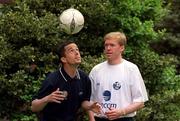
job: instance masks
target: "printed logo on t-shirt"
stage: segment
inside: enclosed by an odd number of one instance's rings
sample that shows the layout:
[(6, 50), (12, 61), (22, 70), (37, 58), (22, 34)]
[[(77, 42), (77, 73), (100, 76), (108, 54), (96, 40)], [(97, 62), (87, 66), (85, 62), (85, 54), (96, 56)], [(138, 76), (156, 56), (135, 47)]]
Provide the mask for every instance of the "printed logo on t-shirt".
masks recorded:
[[(113, 103), (110, 100), (111, 100), (111, 92), (109, 90), (106, 90), (103, 92), (103, 98), (104, 98), (104, 101), (102, 103), (99, 104), (101, 105), (104, 111), (109, 110), (110, 108), (117, 108), (117, 104)], [(105, 102), (104, 102), (105, 101)]]
[(103, 97), (105, 101), (109, 101), (111, 98), (111, 92), (107, 90), (106, 89), (103, 93)]
[(115, 90), (119, 90), (121, 88), (121, 84), (119, 82), (115, 82), (113, 85), (113, 87)]
[(78, 94), (79, 96), (83, 95), (83, 92), (81, 90)]
[(101, 86), (100, 85), (99, 81), (98, 83), (96, 83), (97, 86)]

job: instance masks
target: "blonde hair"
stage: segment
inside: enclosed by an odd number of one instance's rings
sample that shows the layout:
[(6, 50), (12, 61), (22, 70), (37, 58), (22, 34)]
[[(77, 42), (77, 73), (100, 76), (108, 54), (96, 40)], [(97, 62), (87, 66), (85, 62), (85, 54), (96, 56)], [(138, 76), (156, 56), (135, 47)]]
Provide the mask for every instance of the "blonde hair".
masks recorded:
[(104, 36), (104, 41), (108, 39), (116, 39), (119, 43), (121, 45), (126, 45), (127, 41), (125, 34), (121, 32), (111, 32), (109, 33)]

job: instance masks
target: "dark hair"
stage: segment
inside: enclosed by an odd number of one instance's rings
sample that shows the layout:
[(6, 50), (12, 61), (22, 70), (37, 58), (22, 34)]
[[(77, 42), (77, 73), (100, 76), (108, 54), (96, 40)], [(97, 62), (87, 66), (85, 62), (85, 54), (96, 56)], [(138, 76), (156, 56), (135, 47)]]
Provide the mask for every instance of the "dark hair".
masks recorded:
[(62, 64), (61, 60), (61, 57), (64, 57), (65, 55), (65, 47), (70, 44), (75, 43), (74, 41), (67, 40), (63, 42), (58, 45), (56, 51), (57, 56), (58, 54), (59, 60)]

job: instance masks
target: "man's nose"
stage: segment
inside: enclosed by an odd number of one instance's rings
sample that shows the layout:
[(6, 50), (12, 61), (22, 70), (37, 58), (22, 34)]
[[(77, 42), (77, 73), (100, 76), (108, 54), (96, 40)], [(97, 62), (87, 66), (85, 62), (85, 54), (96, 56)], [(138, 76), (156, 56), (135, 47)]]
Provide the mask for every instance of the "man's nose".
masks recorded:
[(110, 48), (111, 50), (111, 46), (107, 45), (105, 49), (109, 50)]
[(75, 50), (76, 55), (77, 54), (80, 54), (79, 50)]

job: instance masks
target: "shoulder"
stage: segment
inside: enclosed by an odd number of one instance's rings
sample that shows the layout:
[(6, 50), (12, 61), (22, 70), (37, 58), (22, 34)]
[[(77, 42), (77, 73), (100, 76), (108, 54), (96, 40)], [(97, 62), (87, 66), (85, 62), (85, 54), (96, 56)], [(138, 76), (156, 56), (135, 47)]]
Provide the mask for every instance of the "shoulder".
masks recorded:
[(85, 83), (89, 83), (90, 81), (88, 74), (87, 74), (83, 71), (79, 69), (78, 70), (80, 76), (80, 80)]
[(123, 61), (125, 68), (129, 70), (130, 71), (132, 71), (139, 70), (137, 65), (127, 60), (123, 59)]
[(47, 75), (47, 79), (52, 78), (57, 78), (58, 75), (59, 77), (59, 71), (57, 70), (53, 72), (52, 72)]
[(123, 63), (126, 64), (124, 65), (130, 68), (136, 68), (137, 66), (137, 65), (127, 60), (123, 59)]
[(104, 68), (105, 66), (106, 68), (107, 62), (108, 61), (104, 61), (104, 62), (98, 64), (93, 67), (91, 71), (100, 70)]
[(83, 79), (86, 78), (88, 79), (89, 78), (87, 73), (86, 73), (80, 69), (78, 69), (78, 71), (81, 79), (82, 77)]
[(60, 79), (60, 74), (58, 70), (57, 70), (53, 72), (51, 72), (47, 75), (45, 80), (44, 81), (44, 82), (52, 84), (56, 83), (57, 80)]
[(86, 74), (83, 70), (79, 69), (78, 70), (79, 74), (82, 76), (87, 76), (87, 72)]

